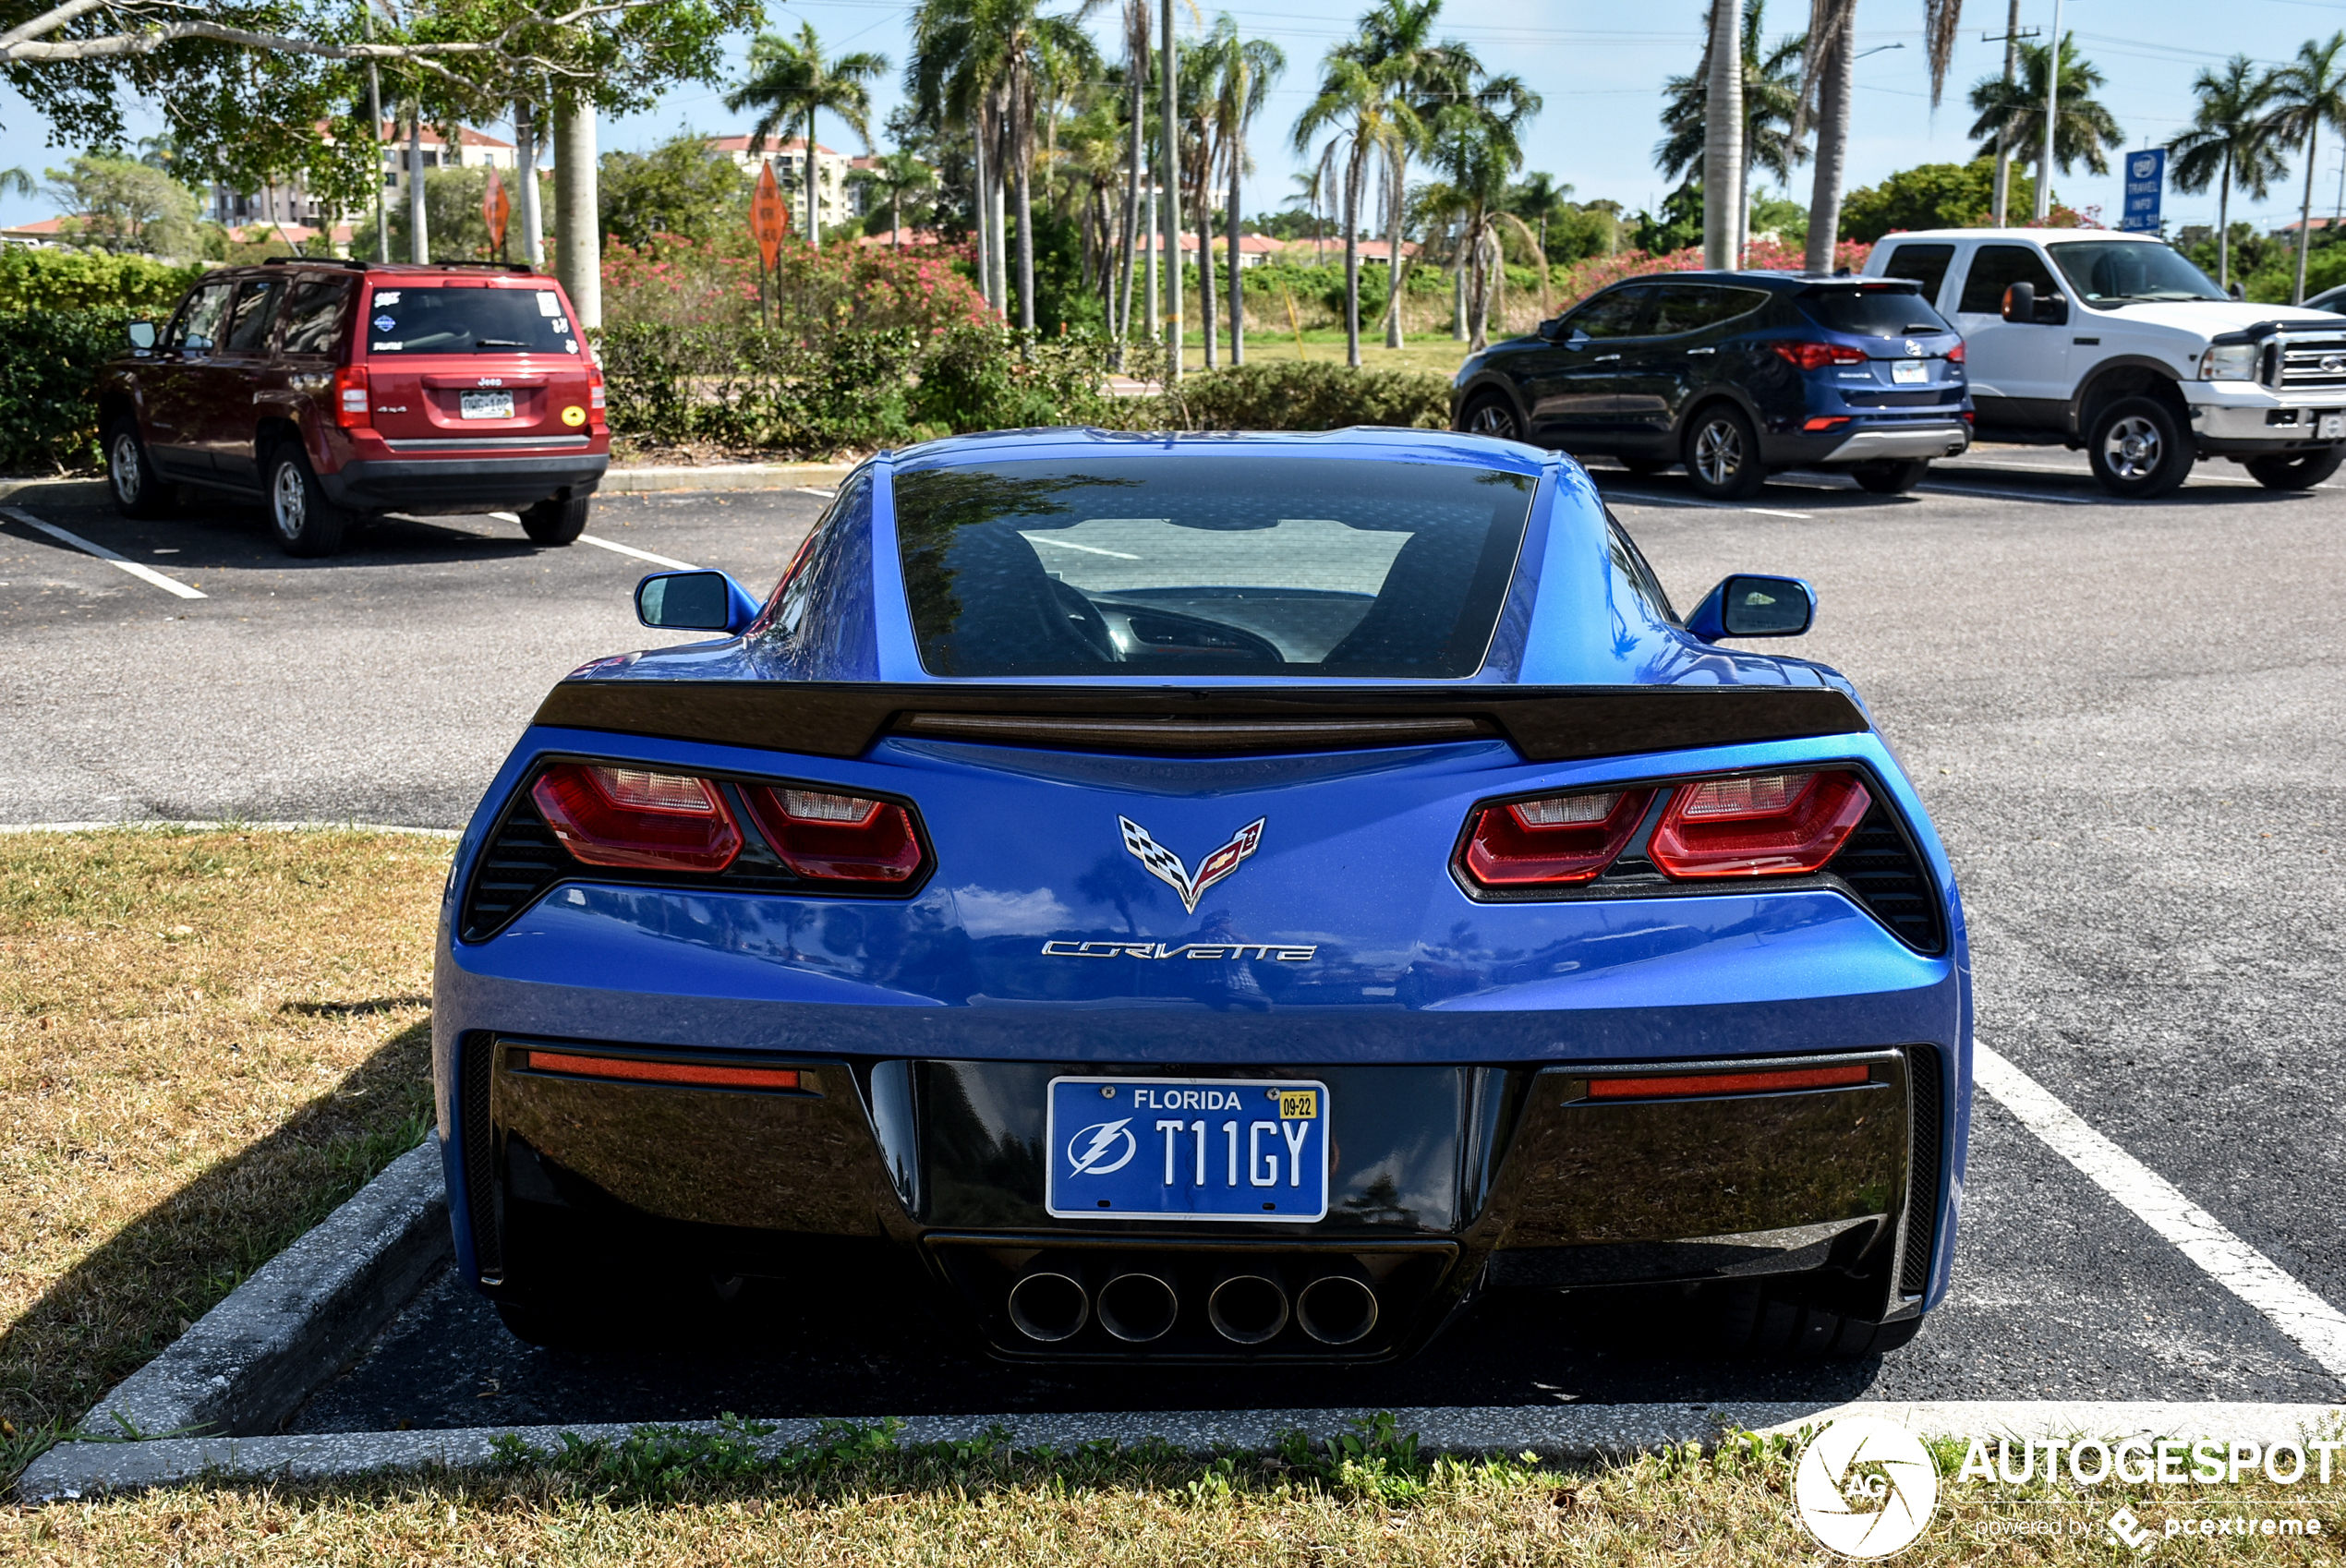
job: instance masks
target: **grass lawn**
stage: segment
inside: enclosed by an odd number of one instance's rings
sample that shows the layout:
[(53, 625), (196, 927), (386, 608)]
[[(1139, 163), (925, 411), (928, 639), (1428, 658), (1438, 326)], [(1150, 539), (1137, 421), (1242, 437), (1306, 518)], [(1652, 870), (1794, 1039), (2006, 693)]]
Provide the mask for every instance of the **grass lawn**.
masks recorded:
[(182, 832), (128, 829), (79, 834), (0, 834), (0, 1086), (12, 1125), (0, 1161), (0, 1472), (6, 1476), (269, 1258), (423, 1135), (429, 1113), (428, 1000), (432, 919), (451, 846), (429, 837), (324, 831)]

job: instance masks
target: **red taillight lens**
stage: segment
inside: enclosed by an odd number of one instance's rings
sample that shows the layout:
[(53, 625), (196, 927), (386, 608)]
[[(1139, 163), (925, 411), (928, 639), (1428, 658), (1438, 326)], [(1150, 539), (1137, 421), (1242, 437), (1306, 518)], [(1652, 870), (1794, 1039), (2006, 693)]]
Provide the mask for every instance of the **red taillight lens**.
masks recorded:
[(365, 367), (338, 367), (333, 375), (334, 417), (337, 425), (346, 428), (369, 427), (371, 423), (369, 374)]
[(1646, 853), (1656, 865), (1675, 879), (1814, 873), (1838, 852), (1871, 805), (1869, 793), (1854, 773), (1838, 772), (1756, 774), (1679, 786), (1653, 831)]
[(838, 793), (760, 786), (747, 792), (753, 814), (775, 853), (798, 875), (815, 880), (897, 883), (909, 881), (922, 866), (923, 851), (907, 808), (882, 801)]
[(589, 387), (588, 405), (591, 411), (601, 414), (607, 407), (606, 385), (599, 367), (590, 365), (588, 368)]
[(1851, 1086), (1868, 1081), (1871, 1069), (1863, 1064), (1741, 1073), (1597, 1078), (1589, 1080), (1587, 1092), (1590, 1099), (1639, 1099), (1759, 1093)]
[(720, 872), (732, 863), (743, 846), (743, 836), (720, 791), (708, 780), (693, 776), (631, 767), (562, 764), (548, 768), (531, 790), (532, 799), (572, 856), (586, 864), (708, 873)]
[(1964, 363), (1965, 359), (1965, 349), (1964, 344), (1959, 341), (1949, 350), (1945, 357), (1952, 363)]
[(1578, 793), (1485, 808), (1478, 814), (1461, 858), (1467, 874), (1482, 886), (1496, 887), (1578, 883), (1592, 879), (1621, 852), (1641, 821), (1654, 792), (1650, 788), (1626, 790)]
[(1868, 358), (1864, 352), (1855, 348), (1822, 343), (1780, 343), (1772, 344), (1774, 352), (1781, 357), (1803, 370), (1813, 371), (1832, 365), (1861, 364)]
[(1842, 424), (1852, 422), (1852, 416), (1815, 416), (1805, 421), (1802, 428), (1804, 431), (1813, 432), (1829, 430)]

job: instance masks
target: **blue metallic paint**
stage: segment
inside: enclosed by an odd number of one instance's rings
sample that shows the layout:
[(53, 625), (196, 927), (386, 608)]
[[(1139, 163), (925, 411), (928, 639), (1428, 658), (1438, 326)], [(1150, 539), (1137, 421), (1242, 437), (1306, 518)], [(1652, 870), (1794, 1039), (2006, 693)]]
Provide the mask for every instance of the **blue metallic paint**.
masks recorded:
[[(480, 1030), (729, 1051), (1197, 1065), (1380, 1061), (1482, 1064), (1688, 1058), (1934, 1043), (1943, 1051), (1954, 1116), (1941, 1169), (1941, 1213), (1926, 1307), (1944, 1296), (1964, 1174), (1971, 1078), (1969, 962), (1952, 868), (1910, 782), (1875, 733), (1555, 765), (1527, 764), (1503, 742), (1239, 759), (1127, 758), (890, 738), (856, 761), (533, 726), (502, 766), (460, 844), (443, 908), (433, 1008), (435, 1077), (461, 1260), (472, 1269), (453, 1078), (457, 1041)], [(802, 679), (922, 681), (896, 554), (889, 494), (893, 470), (1001, 456), (1275, 452), (1478, 464), (1542, 475), (1521, 560), (1479, 682), (1849, 685), (1822, 665), (1709, 646), (1666, 621), (1608, 556), (1605, 515), (1588, 476), (1566, 457), (1445, 432), (1348, 431), (1320, 437), (1138, 438), (1054, 431), (949, 440), (872, 460), (844, 486), (813, 549), (828, 554), (791, 640), (773, 635), (774, 602), (750, 635), (597, 661), (574, 680)], [(1943, 956), (1917, 954), (1838, 892), (1740, 887), (1672, 899), (1493, 904), (1471, 901), (1446, 873), (1459, 825), (1478, 799), (1681, 774), (1840, 763), (1863, 766), (1905, 823), (1937, 885), (1951, 941)], [(893, 902), (567, 883), (485, 944), (453, 939), (460, 894), (502, 805), (543, 757), (558, 754), (742, 772), (917, 800), (941, 869), (916, 899)], [(1259, 851), (1191, 915), (1121, 850), (1119, 813), (1191, 862), (1255, 815), (1269, 818)], [(1043, 958), (1052, 939), (1318, 944), (1311, 965)], [(1031, 685), (1155, 684), (1053, 678)]]

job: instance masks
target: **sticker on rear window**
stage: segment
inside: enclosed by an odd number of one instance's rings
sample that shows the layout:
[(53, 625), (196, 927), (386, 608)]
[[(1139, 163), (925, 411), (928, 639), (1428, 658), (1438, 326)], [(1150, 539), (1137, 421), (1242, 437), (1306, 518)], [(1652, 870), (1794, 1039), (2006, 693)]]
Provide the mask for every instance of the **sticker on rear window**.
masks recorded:
[(377, 317), (373, 323), (379, 331), (387, 332), (393, 330), (396, 324), (395, 320), (388, 315)]
[(580, 352), (577, 341), (574, 338), (564, 339), (564, 348), (571, 354), (574, 356)]
[(568, 333), (570, 330), (569, 322), (564, 319), (558, 317), (551, 321), (552, 330), (559, 333)]
[(399, 352), (405, 347), (402, 342), (393, 341), (390, 342), (378, 341), (371, 344), (370, 350), (376, 352)]
[(559, 296), (551, 291), (536, 291), (536, 299), (540, 314), (551, 318), (560, 314)]
[(401, 296), (399, 290), (378, 290), (374, 296), (375, 303), (380, 307), (387, 307), (397, 304)]

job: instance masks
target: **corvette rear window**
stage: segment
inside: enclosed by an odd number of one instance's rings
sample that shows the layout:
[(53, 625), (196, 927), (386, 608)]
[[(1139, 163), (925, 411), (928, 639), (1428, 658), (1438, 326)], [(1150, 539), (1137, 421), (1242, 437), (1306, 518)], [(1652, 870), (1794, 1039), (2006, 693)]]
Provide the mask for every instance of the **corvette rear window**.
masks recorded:
[(1479, 669), (1505, 597), (1537, 481), (1530, 476), (1457, 465), (1329, 458), (1187, 455), (1008, 463), (914, 470), (895, 478), (895, 511), (908, 593), (924, 665), (933, 674), (966, 677), (1127, 673), (1305, 677), (1461, 678)]
[(373, 289), (369, 302), (366, 335), (369, 355), (402, 355), (496, 353), (580, 354), (581, 350), (559, 294), (551, 289), (490, 287), (404, 287)]

